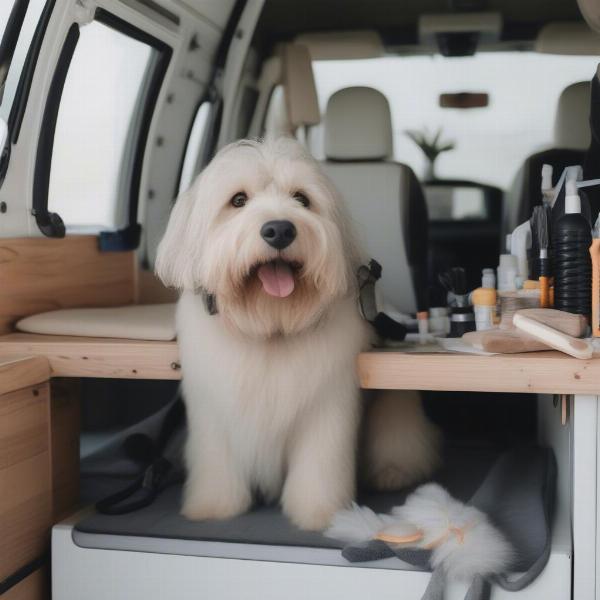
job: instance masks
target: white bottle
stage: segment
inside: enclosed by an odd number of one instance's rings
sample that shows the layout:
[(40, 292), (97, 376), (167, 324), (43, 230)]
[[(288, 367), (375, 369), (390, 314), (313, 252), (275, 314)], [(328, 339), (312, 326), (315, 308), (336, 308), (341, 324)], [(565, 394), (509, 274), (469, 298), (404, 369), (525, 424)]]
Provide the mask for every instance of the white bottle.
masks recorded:
[(518, 273), (518, 267), (517, 256), (510, 254), (500, 255), (500, 263), (497, 270), (497, 288), (499, 292), (512, 291), (516, 291), (516, 281)]
[(494, 269), (490, 268), (484, 268), (482, 271), (482, 287), (487, 288), (496, 289), (496, 278), (495, 274)]
[(527, 250), (531, 248), (532, 242), (532, 234), (529, 220), (516, 227), (511, 236), (511, 254), (517, 258), (517, 274), (522, 281), (527, 280), (529, 275), (529, 268), (527, 254)]
[(450, 321), (448, 315), (448, 309), (445, 307), (434, 307), (429, 309), (429, 332), (435, 335), (448, 335), (450, 332)]

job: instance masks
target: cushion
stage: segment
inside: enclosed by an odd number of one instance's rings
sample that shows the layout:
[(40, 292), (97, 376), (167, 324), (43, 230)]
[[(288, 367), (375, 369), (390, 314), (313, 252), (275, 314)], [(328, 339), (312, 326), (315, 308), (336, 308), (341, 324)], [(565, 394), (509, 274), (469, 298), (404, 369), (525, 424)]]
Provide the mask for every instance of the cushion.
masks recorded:
[(57, 310), (30, 316), (18, 321), (16, 325), (17, 330), (30, 333), (53, 335), (117, 338), (162, 341), (168, 341), (176, 339), (175, 320), (175, 303), (168, 304), (138, 305), (104, 308), (81, 308)]

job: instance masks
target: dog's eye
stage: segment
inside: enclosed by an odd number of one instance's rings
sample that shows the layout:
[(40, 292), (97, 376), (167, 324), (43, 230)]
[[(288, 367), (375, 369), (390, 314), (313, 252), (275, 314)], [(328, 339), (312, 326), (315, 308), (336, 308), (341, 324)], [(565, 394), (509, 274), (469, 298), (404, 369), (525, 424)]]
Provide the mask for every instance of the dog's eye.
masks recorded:
[(307, 196), (301, 192), (296, 192), (293, 194), (293, 198), (304, 206), (308, 208), (310, 206), (310, 202)]
[(236, 208), (240, 208), (244, 206), (246, 204), (248, 197), (246, 193), (244, 192), (238, 192), (231, 198), (230, 202), (232, 206)]

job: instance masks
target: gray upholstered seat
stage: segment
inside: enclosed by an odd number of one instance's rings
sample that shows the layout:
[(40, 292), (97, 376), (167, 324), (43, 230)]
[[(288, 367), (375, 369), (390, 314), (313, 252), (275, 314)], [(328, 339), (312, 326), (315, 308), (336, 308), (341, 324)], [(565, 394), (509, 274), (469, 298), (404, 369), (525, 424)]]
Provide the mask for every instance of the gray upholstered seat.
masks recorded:
[(345, 198), (360, 238), (369, 255), (383, 265), (383, 275), (380, 287), (386, 300), (397, 309), (406, 313), (413, 313), (419, 308), (426, 307), (427, 265), (427, 211), (420, 184), (410, 167), (393, 161), (392, 123), (388, 101), (379, 91), (366, 87), (350, 87), (336, 92), (329, 100), (324, 120), (324, 168)]

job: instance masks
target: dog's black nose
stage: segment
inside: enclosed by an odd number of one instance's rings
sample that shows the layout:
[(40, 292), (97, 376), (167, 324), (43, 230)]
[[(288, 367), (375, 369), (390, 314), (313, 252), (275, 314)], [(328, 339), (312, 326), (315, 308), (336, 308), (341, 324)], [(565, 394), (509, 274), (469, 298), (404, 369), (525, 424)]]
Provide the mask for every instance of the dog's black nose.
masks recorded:
[(292, 243), (296, 236), (296, 228), (292, 222), (285, 220), (276, 220), (267, 222), (263, 225), (260, 232), (263, 239), (271, 246), (279, 250), (284, 249)]

